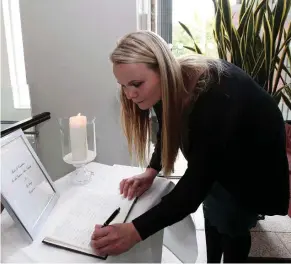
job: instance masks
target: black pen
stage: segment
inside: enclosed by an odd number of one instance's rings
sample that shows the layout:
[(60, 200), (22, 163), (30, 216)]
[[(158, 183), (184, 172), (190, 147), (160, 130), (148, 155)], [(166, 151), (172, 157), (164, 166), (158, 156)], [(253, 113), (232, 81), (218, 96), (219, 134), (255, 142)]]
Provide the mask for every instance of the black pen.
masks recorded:
[(115, 217), (119, 214), (120, 210), (120, 206), (119, 208), (115, 210), (112, 214), (106, 221), (102, 226), (103, 227), (108, 226), (109, 225), (111, 221), (113, 221)]

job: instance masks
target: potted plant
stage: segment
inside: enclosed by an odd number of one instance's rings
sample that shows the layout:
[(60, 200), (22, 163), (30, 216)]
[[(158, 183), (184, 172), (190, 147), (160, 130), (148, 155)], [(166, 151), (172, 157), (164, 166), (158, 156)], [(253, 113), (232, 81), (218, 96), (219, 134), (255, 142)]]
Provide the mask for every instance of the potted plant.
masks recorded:
[[(266, 90), (279, 103), (282, 97), (290, 103), (287, 96), (281, 92), (288, 86), (284, 78), (286, 73), (291, 78), (291, 74), (286, 65), (286, 61), (291, 59), (290, 48), (289, 44), (291, 39), (291, 23), (287, 24), (287, 16), (290, 9), (291, 0), (278, 0), (272, 8), (268, 0), (243, 0), (239, 14), (238, 25), (235, 25), (230, 5), (229, 0), (213, 0), (215, 7), (215, 26), (213, 32), (218, 51), (219, 58), (226, 60), (236, 65), (244, 70)], [(197, 44), (187, 26), (181, 22), (179, 22), (184, 29), (193, 41), (193, 47), (184, 46), (184, 47), (202, 55), (201, 49)]]
[[(215, 11), (215, 25), (213, 31), (214, 37), (217, 47), (219, 58), (226, 60), (236, 65), (245, 71), (262, 87), (271, 95), (278, 104), (283, 100), (287, 107), (291, 110), (291, 84), (286, 81), (286, 77), (291, 77), (290, 71), (285, 65), (291, 65), (291, 54), (290, 50), (291, 32), (291, 24), (288, 20), (288, 14), (290, 10), (291, 0), (277, 0), (274, 4), (267, 0), (243, 0), (238, 17), (237, 25), (235, 25), (235, 20), (231, 11), (229, 0), (213, 0)], [(286, 120), (287, 152), (289, 166), (290, 184), (291, 182), (291, 123)], [(179, 22), (182, 27), (193, 41), (193, 47), (185, 46), (184, 47), (196, 53), (202, 54), (201, 49), (197, 44), (187, 26), (181, 22)], [(289, 215), (291, 218), (291, 201), (290, 199)]]

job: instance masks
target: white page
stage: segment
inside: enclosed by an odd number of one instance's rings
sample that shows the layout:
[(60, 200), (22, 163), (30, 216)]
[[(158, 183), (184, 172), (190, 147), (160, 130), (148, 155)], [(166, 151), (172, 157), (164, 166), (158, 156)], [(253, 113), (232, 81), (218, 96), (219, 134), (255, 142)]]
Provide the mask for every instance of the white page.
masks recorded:
[(1, 148), (1, 191), (25, 226), (27, 228), (31, 229), (35, 224), (41, 215), (46, 206), (54, 195), (54, 191), (45, 177), (42, 171), (21, 137), (15, 139)]
[(56, 222), (53, 229), (47, 234), (51, 241), (58, 241), (84, 249), (89, 253), (93, 253), (90, 244), (91, 236), (94, 231), (95, 225), (98, 224), (102, 225), (115, 210), (120, 206), (120, 212), (117, 216), (111, 223), (123, 223), (134, 201), (129, 201), (118, 194), (110, 194), (98, 193), (88, 190), (83, 190), (62, 205), (61, 214), (59, 212), (54, 222)]
[[(96, 172), (92, 178), (92, 185), (88, 188), (91, 188), (89, 189), (96, 188), (100, 194), (101, 192), (108, 193), (119, 193), (120, 191), (119, 187), (122, 180), (122, 179), (131, 177), (139, 173), (132, 172), (129, 167), (124, 167), (126, 168), (113, 166), (104, 167), (99, 170), (97, 174)], [(94, 170), (93, 166), (88, 166), (88, 170), (90, 171), (94, 171)]]

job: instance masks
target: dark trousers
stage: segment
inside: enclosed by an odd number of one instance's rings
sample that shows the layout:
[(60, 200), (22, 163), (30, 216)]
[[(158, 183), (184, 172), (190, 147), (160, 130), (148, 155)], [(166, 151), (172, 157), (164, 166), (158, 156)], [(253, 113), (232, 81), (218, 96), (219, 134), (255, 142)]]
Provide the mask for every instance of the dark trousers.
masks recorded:
[(251, 246), (251, 239), (250, 232), (247, 232), (244, 236), (232, 237), (226, 234), (219, 233), (216, 227), (210, 225), (209, 221), (205, 218), (205, 231), (207, 251), (207, 263), (220, 263), (223, 253), (223, 263), (242, 263), (247, 262), (248, 256)]

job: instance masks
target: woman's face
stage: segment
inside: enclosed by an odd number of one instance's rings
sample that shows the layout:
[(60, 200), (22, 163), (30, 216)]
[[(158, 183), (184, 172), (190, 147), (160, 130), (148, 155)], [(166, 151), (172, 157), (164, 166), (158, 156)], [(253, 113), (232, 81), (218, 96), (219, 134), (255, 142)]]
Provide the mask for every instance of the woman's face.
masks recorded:
[(113, 72), (118, 82), (122, 87), (123, 91), (128, 99), (132, 101), (137, 104), (140, 109), (145, 110), (150, 108), (158, 102), (161, 98), (160, 75), (152, 69), (149, 69), (147, 65), (142, 63), (130, 64), (113, 64)]

